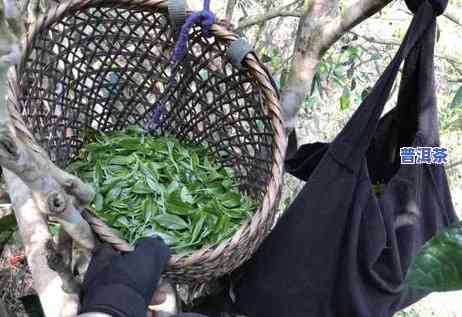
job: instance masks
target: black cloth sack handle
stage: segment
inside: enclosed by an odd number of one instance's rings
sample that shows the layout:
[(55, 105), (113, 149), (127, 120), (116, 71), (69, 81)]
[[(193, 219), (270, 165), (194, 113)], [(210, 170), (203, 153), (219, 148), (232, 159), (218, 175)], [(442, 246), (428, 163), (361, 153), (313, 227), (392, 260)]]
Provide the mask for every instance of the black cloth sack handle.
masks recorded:
[[(373, 137), (388, 98), (403, 61), (406, 60), (403, 78), (397, 104), (402, 107), (407, 105), (400, 105), (399, 101), (407, 94), (405, 99), (409, 100), (409, 94), (417, 95), (418, 90), (425, 89), (419, 92), (421, 98), (417, 100), (418, 122), (418, 133), (422, 135), (428, 146), (435, 146), (439, 144), (439, 138), (437, 124), (437, 117), (433, 83), (434, 72), (433, 61), (436, 24), (436, 17), (439, 11), (435, 11), (433, 4), (423, 0), (417, 10), (402, 44), (392, 61), (378, 81), (371, 92), (366, 98), (343, 129), (331, 144), (329, 151), (342, 163), (354, 170), (359, 167), (360, 158), (364, 156)], [(416, 78), (419, 83), (406, 82), (406, 78)], [(418, 71), (423, 73), (415, 73)]]

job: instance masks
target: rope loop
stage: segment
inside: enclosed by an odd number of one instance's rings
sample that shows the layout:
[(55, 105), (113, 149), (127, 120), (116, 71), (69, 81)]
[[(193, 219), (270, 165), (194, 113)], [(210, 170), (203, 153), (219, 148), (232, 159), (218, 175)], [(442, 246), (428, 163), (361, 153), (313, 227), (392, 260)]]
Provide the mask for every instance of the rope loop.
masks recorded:
[(204, 6), (203, 10), (196, 12), (192, 13), (186, 20), (184, 24), (181, 29), (179, 37), (175, 50), (173, 58), (173, 63), (178, 63), (182, 61), (186, 54), (190, 31), (194, 25), (201, 25), (203, 34), (207, 37), (210, 37), (210, 30), (211, 26), (215, 23), (216, 18), (214, 14), (210, 9), (210, 0), (204, 0)]

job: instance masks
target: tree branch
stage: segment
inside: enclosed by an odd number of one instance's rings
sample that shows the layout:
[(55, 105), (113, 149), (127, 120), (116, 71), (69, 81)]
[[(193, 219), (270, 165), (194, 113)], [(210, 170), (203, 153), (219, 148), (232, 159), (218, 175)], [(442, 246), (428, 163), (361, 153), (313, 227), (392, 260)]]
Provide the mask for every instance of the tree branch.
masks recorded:
[(300, 18), (304, 14), (300, 11), (295, 11), (288, 9), (288, 6), (292, 5), (291, 3), (290, 5), (281, 7), (280, 8), (276, 8), (265, 13), (248, 17), (245, 21), (240, 22), (237, 28), (239, 31), (250, 27), (255, 25), (260, 24), (272, 19), (279, 17), (295, 17)]
[[(462, 20), (461, 20), (456, 16), (453, 14), (446, 11), (443, 14), (443, 16), (452, 22), (460, 26), (462, 26)], [(414, 14), (408, 10), (400, 9), (398, 10), (402, 12), (403, 12), (408, 15), (412, 16)]]
[(38, 294), (46, 317), (74, 316), (76, 315), (78, 304), (78, 298), (74, 295), (65, 294), (62, 289), (62, 281), (58, 274), (49, 268), (47, 263), (46, 244), (51, 238), (45, 218), (38, 209), (32, 198), (32, 194), (29, 188), (13, 173), (5, 169), (3, 169), (8, 188), (15, 212), (21, 237), (25, 247), (25, 254), (27, 258), (27, 262), (32, 274), (34, 284), (34, 288)]
[(453, 163), (446, 167), (447, 172), (448, 171), (457, 167), (461, 165), (462, 165), (462, 161), (458, 161), (458, 162)]
[[(269, 37), (267, 35), (263, 41), (260, 41), (260, 45), (258, 45), (259, 41), (261, 38), (264, 32), (268, 20), (258, 24), (258, 28), (255, 35), (254, 45), (256, 52), (260, 53), (261, 47), (259, 46), (265, 45), (266, 41)], [(267, 0), (264, 4), (264, 11), (266, 12), (270, 10), (272, 6), (272, 2), (271, 0)], [(267, 29), (267, 34), (268, 35), (269, 28), (268, 30)]]
[[(47, 317), (76, 316), (79, 301), (78, 294), (65, 294), (61, 286), (76, 290), (76, 285), (72, 283), (70, 271), (60, 264), (60, 259), (52, 254), (46, 244), (52, 239), (47, 224), (48, 216), (53, 215), (61, 223), (63, 228), (81, 245), (90, 249), (94, 247), (95, 239), (88, 223), (82, 217), (78, 209), (88, 204), (93, 198), (92, 189), (77, 178), (61, 170), (51, 162), (42, 149), (35, 145), (11, 99), (6, 100), (10, 66), (18, 64), (21, 58), (21, 39), (24, 32), (22, 20), (13, 0), (4, 0), (0, 9), (0, 162), (17, 221), (29, 267), (33, 276), (34, 288), (38, 294), (45, 313)], [(54, 265), (58, 273), (50, 269), (48, 261)]]
[[(400, 41), (393, 39), (387, 39), (376, 37), (369, 36), (350, 31), (350, 33), (354, 34), (360, 37), (369, 42), (381, 45), (384, 45), (397, 46), (401, 45)], [(449, 63), (455, 68), (459, 71), (459, 68), (455, 66), (457, 65), (462, 65), (462, 61), (458, 59), (455, 57), (442, 53), (437, 53), (436, 52), (435, 57), (445, 60)]]
[(237, 2), (237, 0), (228, 0), (227, 3), (225, 11), (225, 19), (229, 22), (231, 22)]
[(345, 8), (340, 16), (326, 25), (324, 29), (324, 46), (327, 48), (337, 41), (344, 33), (378, 12), (388, 4), (392, 2), (392, 0), (358, 0), (346, 8)]
[(353, 31), (349, 31), (349, 33), (350, 33), (364, 39), (365, 41), (373, 43), (383, 45), (398, 46), (402, 44), (397, 40), (393, 39), (385, 39), (374, 36), (371, 36), (363, 35)]
[(286, 86), (283, 90), (281, 97), (281, 101), (285, 120), (286, 129), (291, 131), (295, 126), (296, 116), (306, 97), (311, 86), (314, 75), (322, 57), (329, 48), (347, 31), (367, 18), (371, 16), (393, 0), (358, 0), (340, 13), (338, 0), (305, 0), (305, 6), (304, 13), (299, 23), (294, 59), (292, 63)]
[(458, 17), (453, 14), (449, 12), (446, 12), (442, 15), (454, 23), (460, 26), (462, 26), (462, 20), (458, 18)]
[(85, 185), (78, 179), (70, 175), (66, 179), (66, 174), (58, 168), (42, 154), (31, 149), (16, 137), (13, 129), (9, 120), (9, 113), (4, 102), (0, 107), (0, 164), (10, 170), (23, 180), (32, 191), (33, 198), (41, 212), (45, 214), (55, 216), (58, 222), (62, 224), (63, 228), (83, 247), (91, 249), (94, 247), (94, 237), (90, 227), (80, 214), (79, 209), (90, 202), (93, 194), (91, 189)]
[(26, 20), (28, 24), (29, 25), (30, 25), (36, 22), (38, 18), (41, 13), (40, 0), (28, 0), (27, 11), (27, 15)]
[[(62, 224), (64, 229), (82, 246), (92, 249), (94, 245), (94, 238), (90, 227), (81, 216), (78, 208), (89, 204), (93, 197), (93, 191), (90, 186), (86, 185), (79, 179), (61, 170), (48, 159), (41, 149), (32, 146), (32, 142), (27, 145), (17, 137), (15, 128), (10, 116), (11, 111), (18, 123), (21, 119), (12, 105), (9, 110), (5, 97), (0, 100), (0, 165), (12, 171), (32, 190), (32, 195), (37, 207), (42, 213), (56, 216), (57, 220)], [(0, 39), (2, 51), (0, 61), (0, 96), (7, 95), (8, 79), (8, 67), (19, 62), (21, 54), (18, 35), (22, 31), (20, 22), (13, 22), (20, 19), (15, 10), (5, 9), (0, 21)], [(5, 8), (11, 5), (9, 0), (5, 0)], [(24, 125), (22, 120), (19, 125)]]

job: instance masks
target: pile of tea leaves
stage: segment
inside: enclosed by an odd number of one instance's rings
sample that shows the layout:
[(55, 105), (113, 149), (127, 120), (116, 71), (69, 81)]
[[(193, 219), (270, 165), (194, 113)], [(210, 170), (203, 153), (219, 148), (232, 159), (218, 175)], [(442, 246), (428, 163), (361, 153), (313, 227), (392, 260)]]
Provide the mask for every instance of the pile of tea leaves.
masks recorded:
[(122, 237), (132, 244), (139, 238), (157, 235), (162, 237), (175, 253), (188, 252), (206, 246), (217, 244), (231, 237), (239, 228), (243, 221), (250, 218), (256, 206), (253, 200), (248, 196), (239, 192), (238, 185), (232, 170), (220, 166), (216, 160), (205, 147), (180, 143), (177, 139), (166, 137), (154, 137), (146, 135), (138, 128), (131, 128), (126, 131), (107, 135), (98, 135), (95, 142), (85, 145), (81, 151), (77, 160), (70, 164), (69, 171), (93, 186), (96, 193), (92, 206), (93, 211), (109, 225), (120, 232)]

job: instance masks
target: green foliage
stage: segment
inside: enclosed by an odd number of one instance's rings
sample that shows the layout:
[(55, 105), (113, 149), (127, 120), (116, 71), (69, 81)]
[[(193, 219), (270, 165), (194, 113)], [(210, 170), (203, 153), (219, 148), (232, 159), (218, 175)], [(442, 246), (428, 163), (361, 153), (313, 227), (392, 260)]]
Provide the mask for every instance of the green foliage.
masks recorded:
[(316, 98), (312, 96), (310, 96), (306, 98), (304, 104), (306, 105), (304, 106), (311, 109), (314, 108), (316, 105)]
[(61, 229), (61, 225), (56, 223), (50, 223), (49, 226), (49, 231), (53, 238), (54, 237), (57, 238)]
[(0, 232), (9, 231), (9, 230), (13, 230), (16, 228), (17, 224), (14, 214), (10, 214), (1, 218), (0, 219)]
[(331, 83), (343, 90), (339, 100), (340, 110), (345, 111), (350, 109), (356, 98), (355, 90), (365, 82), (368, 82), (369, 78), (367, 74), (359, 70), (362, 58), (365, 53), (362, 47), (354, 46), (354, 39), (341, 47), (340, 52), (334, 50), (330, 55), (326, 55), (320, 63), (318, 70), (313, 79), (311, 93), (317, 91), (322, 99), (332, 88)]
[(455, 96), (451, 104), (450, 105), (451, 108), (460, 107), (462, 106), (462, 85), (457, 91)]
[(368, 86), (370, 87), (366, 87), (361, 93), (361, 100), (364, 101), (370, 93), (372, 91), (372, 87)]
[(381, 183), (377, 183), (372, 185), (372, 190), (375, 195), (380, 198), (381, 197), (382, 197), (385, 191), (385, 184)]
[(17, 223), (14, 214), (11, 214), (0, 218), (0, 244), (5, 242), (9, 239), (16, 229), (17, 227)]
[(340, 99), (340, 106), (342, 111), (348, 110), (351, 106), (350, 94), (350, 90), (346, 87), (345, 87), (342, 95)]
[(443, 110), (440, 114), (441, 127), (444, 132), (451, 131), (449, 130), (456, 129), (462, 129), (462, 107), (447, 107), (447, 108)]
[(69, 170), (94, 186), (97, 193), (92, 206), (95, 212), (109, 224), (121, 232), (123, 237), (131, 243), (142, 237), (159, 235), (177, 252), (186, 252), (208, 245), (213, 245), (231, 237), (238, 229), (243, 221), (249, 218), (251, 213), (255, 208), (253, 201), (246, 195), (240, 193), (235, 179), (231, 170), (220, 166), (205, 147), (181, 144), (176, 139), (164, 137), (156, 138), (144, 135), (142, 131), (133, 128), (123, 133), (97, 137), (99, 141), (87, 145), (81, 152), (79, 159), (70, 165)]
[(406, 278), (408, 283), (411, 287), (436, 291), (450, 291), (462, 289), (462, 221), (451, 226), (445, 231), (437, 235), (424, 245), (417, 257)]

